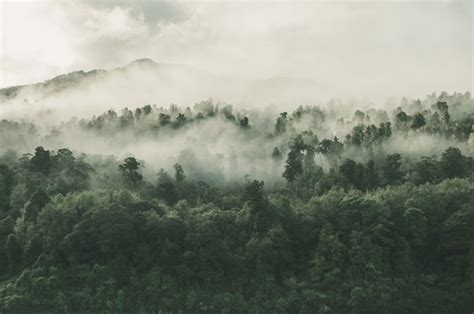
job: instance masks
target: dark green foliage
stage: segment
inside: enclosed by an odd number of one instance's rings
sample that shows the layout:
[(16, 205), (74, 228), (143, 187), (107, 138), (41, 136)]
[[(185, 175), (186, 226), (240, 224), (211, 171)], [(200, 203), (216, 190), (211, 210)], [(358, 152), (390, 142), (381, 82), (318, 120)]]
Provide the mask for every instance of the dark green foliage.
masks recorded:
[(367, 188), (370, 190), (374, 189), (380, 185), (380, 179), (376, 168), (375, 167), (375, 163), (373, 160), (369, 160), (367, 164), (366, 171)]
[(338, 139), (337, 137), (333, 137), (335, 138), (333, 140), (327, 139), (322, 140), (319, 144), (316, 150), (317, 152), (322, 154), (326, 156), (331, 159), (336, 158), (340, 155), (343, 150), (344, 146)]
[(242, 118), (239, 122), (239, 124), (240, 128), (245, 129), (249, 129), (250, 127), (248, 116), (247, 118), (246, 116)]
[(26, 221), (36, 221), (38, 215), (41, 210), (50, 200), (49, 196), (46, 193), (42, 188), (39, 188), (32, 194), (30, 199), (26, 204), (25, 203), (23, 216)]
[(409, 122), (410, 118), (404, 111), (401, 111), (397, 113), (395, 117), (395, 124), (398, 129), (402, 130), (406, 129)]
[(434, 106), (435, 110), (436, 110), (440, 113), (442, 122), (445, 124), (449, 124), (450, 120), (449, 108), (448, 104), (444, 101), (438, 101)]
[(340, 173), (346, 181), (349, 184), (358, 189), (365, 189), (367, 186), (366, 170), (363, 164), (357, 163), (350, 159), (346, 159), (339, 168)]
[(35, 149), (35, 153), (33, 157), (31, 158), (30, 162), (32, 170), (35, 171), (48, 175), (51, 167), (51, 162), (50, 151), (46, 150), (41, 146)]
[(174, 166), (175, 172), (175, 179), (178, 184), (180, 184), (184, 182), (185, 178), (184, 170), (180, 164), (176, 163)]
[(444, 177), (449, 178), (460, 177), (464, 177), (468, 176), (469, 172), (469, 162), (467, 158), (463, 155), (459, 149), (454, 147), (450, 147), (443, 153), (440, 162), (441, 171)]
[(22, 260), (22, 249), (18, 241), (16, 236), (14, 234), (10, 234), (7, 238), (5, 244), (5, 254), (7, 258), (9, 267), (9, 274), (12, 275), (14, 274), (20, 269)]
[(439, 170), (438, 163), (433, 158), (427, 157), (422, 157), (421, 160), (416, 163), (414, 167), (414, 182), (417, 184), (422, 184), (428, 182), (436, 182), (442, 175)]
[(266, 206), (266, 198), (264, 194), (263, 188), (264, 186), (264, 182), (262, 181), (253, 180), (253, 181), (247, 183), (245, 187), (245, 192), (244, 196), (246, 200), (250, 202), (251, 206), (256, 209), (258, 209)]
[[(198, 153), (190, 149), (182, 151), (178, 157), (159, 171), (156, 181), (152, 175), (153, 167), (142, 168), (143, 163), (132, 157), (121, 162), (114, 157), (78, 155), (65, 148), (55, 151), (37, 147), (34, 154), (6, 153), (0, 156), (0, 313), (471, 313), (474, 306), (474, 193), (472, 152), (469, 147), (473, 119), (467, 113), (472, 103), (470, 94), (440, 95), (421, 102), (405, 100), (391, 121), (385, 111), (357, 111), (352, 121), (336, 120), (350, 132), (342, 144), (327, 128), (326, 120), (335, 114), (315, 107), (300, 107), (290, 114), (262, 118), (250, 112), (234, 112), (232, 106), (215, 104), (209, 99), (181, 112), (175, 104), (166, 109), (149, 105), (117, 114), (111, 110), (97, 117), (79, 122), (81, 128), (104, 135), (119, 134), (174, 136), (210, 119), (219, 119), (219, 126), (230, 128), (236, 140), (235, 150), (241, 151), (250, 170), (266, 164), (276, 179), (264, 181), (247, 168), (240, 179), (216, 180), (219, 165), (210, 162), (200, 164)], [(426, 137), (441, 138), (454, 146), (425, 157), (392, 144)], [(15, 134), (32, 134), (28, 124), (0, 121), (0, 149)], [(237, 161), (229, 165), (230, 171), (239, 172)], [(281, 178), (283, 153), (288, 155)], [(247, 145), (259, 145), (256, 154)]]
[[(327, 179), (330, 183), (320, 196), (300, 197), (300, 192), (265, 190), (263, 181), (251, 180), (233, 190), (214, 188), (211, 196), (187, 178), (181, 165), (176, 163), (174, 179), (162, 169), (150, 193), (145, 188), (132, 191), (107, 190), (75, 191), (51, 197), (47, 195), (48, 186), (33, 193), (16, 221), (9, 217), (0, 221), (5, 284), (0, 289), (0, 309), (6, 313), (31, 312), (142, 312), (204, 311), (313, 313), (315, 309), (322, 311), (365, 313), (421, 312), (425, 313), (468, 312), (473, 306), (472, 260), (474, 238), (473, 183), (468, 179), (445, 180), (437, 184), (393, 186), (364, 194), (355, 189), (370, 190), (380, 187), (379, 175), (393, 185), (400, 181), (400, 155), (387, 155), (380, 172), (375, 161), (364, 164), (348, 159), (342, 162), (336, 171), (316, 176), (318, 187)], [(299, 136), (292, 143), (290, 148), (301, 153), (302, 180), (314, 165), (311, 148)], [(62, 167), (75, 167), (75, 160), (69, 151), (62, 150), (52, 155), (53, 165), (61, 160)], [(139, 170), (139, 162), (128, 158), (122, 166), (134, 171)], [(12, 168), (14, 178), (22, 164), (19, 160)], [(445, 153), (445, 158), (459, 155), (450, 148)], [(231, 206), (225, 208), (215, 204), (224, 204), (232, 196)], [(420, 159), (420, 163), (437, 164), (436, 160)], [(125, 181), (122, 188), (131, 187)]]
[(418, 129), (426, 125), (425, 119), (422, 113), (418, 113), (414, 115), (411, 127), (413, 129)]
[(140, 164), (136, 159), (132, 157), (129, 157), (125, 159), (123, 164), (119, 165), (119, 169), (126, 181), (133, 186), (137, 186), (142, 180), (143, 176), (139, 173)]
[(287, 112), (282, 112), (278, 118), (277, 118), (275, 126), (275, 134), (277, 135), (282, 134), (286, 132), (287, 125), (288, 123), (287, 116)]
[(382, 173), (385, 184), (391, 185), (400, 183), (403, 177), (403, 172), (400, 170), (401, 162), (400, 163), (401, 158), (400, 154), (395, 153), (397, 154), (387, 155), (382, 166)]
[(290, 146), (290, 150), (288, 154), (285, 167), (285, 171), (283, 173), (283, 177), (285, 177), (290, 184), (294, 182), (295, 178), (303, 173), (303, 161), (304, 155), (303, 151), (304, 151), (306, 147), (304, 143), (301, 135), (298, 135), (293, 141)]
[(0, 163), (0, 212), (4, 211), (5, 212), (10, 210), (10, 199), (13, 187), (14, 187), (14, 172), (6, 165)]
[(186, 118), (184, 114), (181, 113), (180, 112), (176, 118), (175, 122), (173, 123), (173, 127), (177, 129), (185, 125), (186, 121)]
[(161, 126), (166, 126), (170, 124), (170, 121), (171, 117), (169, 115), (162, 113), (159, 114), (159, 119), (158, 119), (160, 127)]
[(169, 174), (162, 169), (161, 169), (159, 173), (158, 174), (157, 191), (156, 192), (158, 197), (164, 200), (169, 204), (171, 205), (176, 203), (178, 199), (177, 190), (176, 191), (175, 181), (171, 178)]

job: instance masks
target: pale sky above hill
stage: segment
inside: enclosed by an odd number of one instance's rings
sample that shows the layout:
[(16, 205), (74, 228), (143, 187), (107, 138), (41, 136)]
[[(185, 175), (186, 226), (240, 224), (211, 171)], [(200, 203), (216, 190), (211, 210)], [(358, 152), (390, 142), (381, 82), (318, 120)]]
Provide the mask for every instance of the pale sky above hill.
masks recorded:
[(272, 77), (293, 77), (313, 79), (341, 94), (362, 96), (375, 94), (392, 95), (424, 95), (433, 91), (473, 91), (473, 1), (362, 1), (224, 2), (217, 1), (195, 2), (182, 2), (105, 0), (101, 1), (15, 1), (1, 0), (0, 87), (38, 82), (72, 70), (101, 68), (108, 69), (124, 65), (135, 59), (146, 57), (159, 62), (188, 64), (215, 74), (229, 75), (246, 79), (264, 79)]

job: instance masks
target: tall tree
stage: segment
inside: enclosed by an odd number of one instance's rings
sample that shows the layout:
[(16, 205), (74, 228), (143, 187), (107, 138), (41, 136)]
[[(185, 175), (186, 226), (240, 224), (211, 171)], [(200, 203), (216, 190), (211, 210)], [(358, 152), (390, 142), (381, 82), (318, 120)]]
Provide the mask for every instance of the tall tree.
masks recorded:
[(49, 150), (45, 150), (42, 146), (40, 146), (35, 149), (35, 155), (31, 158), (30, 163), (33, 171), (41, 172), (42, 173), (47, 175), (50, 171), (51, 165), (51, 159), (50, 152)]
[(373, 160), (369, 160), (366, 167), (366, 175), (367, 189), (372, 190), (379, 186), (379, 176), (376, 168), (375, 167), (375, 163)]
[(387, 155), (382, 166), (382, 172), (385, 183), (389, 185), (396, 184), (400, 183), (403, 177), (403, 172), (400, 170), (401, 162), (400, 163), (401, 158), (400, 154), (396, 153), (395, 154)]
[(293, 142), (290, 146), (290, 150), (288, 154), (286, 162), (285, 169), (283, 173), (283, 178), (284, 176), (291, 185), (297, 176), (303, 174), (303, 160), (304, 156), (303, 151), (306, 147), (300, 134), (293, 141)]
[(437, 181), (440, 176), (438, 164), (433, 158), (429, 157), (421, 157), (421, 160), (415, 163), (414, 168), (414, 180), (413, 178), (415, 184), (422, 184), (428, 182), (433, 182)]
[(123, 164), (119, 165), (119, 170), (122, 174), (122, 175), (126, 180), (127, 182), (133, 186), (136, 186), (142, 181), (143, 177), (139, 172), (140, 167), (140, 163), (133, 157), (129, 157), (125, 159)]
[(400, 111), (396, 114), (395, 119), (395, 123), (397, 128), (401, 130), (403, 130), (407, 128), (407, 125), (410, 119), (410, 118), (404, 111)]
[(442, 173), (445, 178), (464, 177), (468, 176), (469, 174), (468, 170), (468, 166), (466, 157), (462, 155), (461, 151), (457, 148), (453, 147), (450, 147), (444, 151), (441, 158), (440, 162), (440, 166)]
[(183, 168), (179, 163), (175, 163), (174, 167), (175, 171), (175, 179), (177, 183), (177, 184), (181, 184), (185, 179), (186, 178), (185, 175)]
[(0, 163), (0, 211), (8, 211), (10, 208), (10, 199), (11, 195), (14, 185), (14, 172), (6, 165)]
[(5, 244), (5, 252), (7, 256), (9, 264), (9, 270), (10, 274), (14, 274), (18, 270), (21, 265), (22, 251), (22, 249), (19, 242), (17, 238), (14, 234), (10, 234), (7, 239), (7, 240)]
[(288, 120), (287, 119), (287, 112), (282, 112), (278, 118), (277, 118), (275, 126), (275, 134), (278, 135), (282, 134), (286, 132)]
[(422, 113), (419, 112), (414, 115), (413, 120), (411, 126), (412, 129), (418, 129), (426, 125), (425, 119)]

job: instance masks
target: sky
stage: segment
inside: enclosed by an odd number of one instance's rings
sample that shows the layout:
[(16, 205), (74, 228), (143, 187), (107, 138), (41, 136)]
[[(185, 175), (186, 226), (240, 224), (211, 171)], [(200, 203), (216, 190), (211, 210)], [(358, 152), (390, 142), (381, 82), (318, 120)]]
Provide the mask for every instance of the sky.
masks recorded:
[(252, 80), (285, 77), (310, 79), (341, 94), (362, 96), (380, 93), (387, 95), (425, 95), (434, 91), (473, 91), (473, 1), (266, 1), (248, 2), (194, 1), (186, 2), (103, 0), (38, 1), (0, 0), (1, 27), (0, 32), (0, 87), (39, 82), (73, 70), (110, 69), (124, 65), (138, 58), (150, 58), (158, 62), (186, 64), (214, 74)]

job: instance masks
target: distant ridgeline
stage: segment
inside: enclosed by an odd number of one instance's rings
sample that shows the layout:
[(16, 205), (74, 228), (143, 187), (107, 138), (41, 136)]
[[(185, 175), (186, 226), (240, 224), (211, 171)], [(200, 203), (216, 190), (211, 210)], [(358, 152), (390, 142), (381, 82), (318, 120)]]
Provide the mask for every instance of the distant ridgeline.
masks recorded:
[[(191, 108), (144, 106), (119, 112), (112, 110), (91, 118), (71, 119), (50, 127), (31, 121), (0, 120), (0, 313), (8, 313), (312, 313), (471, 313), (474, 308), (474, 101), (469, 93), (451, 95), (443, 93), (418, 100), (403, 99), (400, 105), (386, 111), (381, 109), (355, 110), (348, 114), (336, 100), (325, 109), (303, 105), (290, 113), (234, 109), (231, 105), (204, 101)], [(56, 88), (79, 76), (103, 75), (99, 72), (79, 72), (51, 80)], [(99, 153), (113, 148), (121, 157)], [(6, 98), (14, 94), (15, 88), (1, 91)]]
[(51, 94), (60, 92), (69, 88), (77, 87), (78, 84), (83, 84), (92, 83), (96, 80), (103, 79), (107, 76), (110, 76), (116, 73), (139, 67), (145, 68), (149, 70), (155, 70), (158, 68), (159, 64), (150, 59), (138, 59), (123, 67), (116, 68), (109, 71), (106, 70), (76, 71), (65, 74), (59, 75), (51, 79), (39, 83), (28, 85), (19, 85), (0, 89), (0, 101), (5, 101), (17, 97), (20, 91), (37, 91), (42, 92), (43, 96), (47, 96)]

